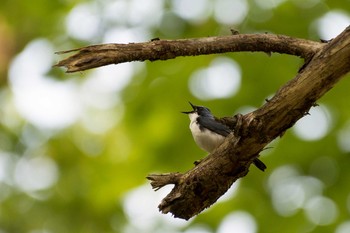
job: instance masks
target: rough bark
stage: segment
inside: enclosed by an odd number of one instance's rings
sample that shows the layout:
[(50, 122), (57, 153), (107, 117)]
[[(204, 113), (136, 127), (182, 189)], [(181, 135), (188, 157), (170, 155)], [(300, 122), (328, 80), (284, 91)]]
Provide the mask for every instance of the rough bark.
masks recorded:
[(159, 206), (160, 211), (164, 213), (170, 213), (179, 218), (188, 219), (196, 215), (211, 205), (230, 188), (235, 181), (248, 173), (250, 165), (268, 143), (283, 133), (308, 112), (310, 108), (350, 70), (350, 26), (337, 37), (328, 43), (322, 43), (276, 35), (263, 34), (243, 35), (237, 35), (184, 40), (157, 40), (145, 43), (96, 45), (74, 50), (77, 54), (59, 62), (56, 66), (65, 66), (68, 72), (75, 72), (105, 65), (131, 61), (158, 60), (164, 60), (174, 58), (178, 56), (192, 56), (204, 54), (247, 51), (255, 51), (284, 53), (302, 57), (306, 62), (294, 79), (285, 84), (265, 105), (255, 111), (243, 116), (238, 115), (231, 119), (226, 117), (226, 121), (232, 121), (235, 133), (228, 136), (224, 143), (192, 169), (185, 173), (150, 174), (147, 178), (151, 181), (151, 185), (156, 190), (168, 184), (175, 184), (174, 188), (162, 201)]
[(244, 51), (257, 52), (257, 51), (269, 53), (273, 52), (282, 53), (299, 56), (307, 60), (309, 60), (318, 49), (324, 45), (322, 43), (280, 35), (264, 34), (237, 34), (229, 36), (190, 39), (170, 40), (153, 40), (149, 42), (140, 43), (118, 44), (109, 44), (95, 45), (67, 51), (58, 52), (57, 54), (63, 54), (73, 52), (77, 53), (59, 62), (55, 66), (62, 66), (67, 68), (67, 72), (76, 72), (107, 65), (133, 61), (143, 61), (148, 60), (152, 61), (159, 60), (166, 60), (175, 58), (179, 56), (193, 56), (209, 54), (232, 52), (240, 52)]
[(152, 174), (147, 177), (151, 182), (152, 187), (157, 189), (167, 184), (175, 184), (173, 190), (164, 198), (159, 206), (160, 211), (164, 213), (171, 213), (177, 218), (189, 219), (211, 205), (226, 192), (233, 182), (247, 174), (251, 163), (259, 154), (267, 144), (293, 126), (295, 122), (306, 114), (316, 101), (334, 86), (350, 69), (350, 26), (344, 32), (324, 46), (320, 47), (313, 57), (299, 72), (297, 76), (282, 87), (271, 100), (267, 101), (265, 105), (255, 111), (243, 116), (237, 116), (240, 123), (236, 125), (235, 135), (231, 134), (222, 145), (191, 170), (183, 174), (179, 173), (173, 173), (162, 175)]

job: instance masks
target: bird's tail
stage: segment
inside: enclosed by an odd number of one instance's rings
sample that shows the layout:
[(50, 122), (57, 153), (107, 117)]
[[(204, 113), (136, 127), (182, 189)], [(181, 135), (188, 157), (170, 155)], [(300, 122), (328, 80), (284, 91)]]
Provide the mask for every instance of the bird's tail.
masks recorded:
[(255, 166), (261, 170), (262, 171), (264, 171), (267, 167), (261, 160), (257, 159), (256, 158), (253, 162)]

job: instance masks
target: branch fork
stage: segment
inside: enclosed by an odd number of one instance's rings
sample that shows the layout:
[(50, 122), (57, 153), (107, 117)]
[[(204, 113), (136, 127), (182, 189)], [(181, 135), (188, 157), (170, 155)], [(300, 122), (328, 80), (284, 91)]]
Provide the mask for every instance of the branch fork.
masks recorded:
[[(171, 173), (167, 176), (153, 174), (147, 177), (151, 182), (152, 187), (159, 189), (168, 183), (175, 184), (174, 188), (162, 201), (158, 207), (162, 213), (172, 213), (175, 217), (188, 220), (213, 204), (227, 191), (236, 180), (247, 175), (250, 165), (259, 154), (272, 140), (281, 135), (297, 121), (308, 113), (310, 108), (317, 106), (316, 101), (334, 86), (350, 69), (350, 26), (344, 32), (324, 46), (320, 46), (313, 54), (294, 79), (285, 84), (275, 95), (260, 108), (252, 112), (238, 118), (241, 126), (235, 129), (236, 136), (232, 134), (211, 154), (202, 160), (197, 166), (185, 173)], [(232, 122), (236, 122), (237, 118), (231, 118)]]

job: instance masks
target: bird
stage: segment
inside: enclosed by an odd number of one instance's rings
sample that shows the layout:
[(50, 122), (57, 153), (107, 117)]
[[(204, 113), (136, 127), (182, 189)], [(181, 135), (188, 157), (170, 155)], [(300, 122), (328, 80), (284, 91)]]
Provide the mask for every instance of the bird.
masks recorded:
[[(181, 112), (188, 115), (190, 119), (190, 123), (189, 127), (195, 142), (201, 149), (210, 153), (223, 143), (225, 139), (233, 130), (225, 123), (226, 121), (216, 117), (212, 114), (209, 108), (202, 106), (197, 106), (189, 102), (189, 103), (194, 110), (185, 112), (187, 111)], [(260, 160), (256, 158), (253, 162), (256, 167), (263, 171), (266, 169), (266, 165)]]

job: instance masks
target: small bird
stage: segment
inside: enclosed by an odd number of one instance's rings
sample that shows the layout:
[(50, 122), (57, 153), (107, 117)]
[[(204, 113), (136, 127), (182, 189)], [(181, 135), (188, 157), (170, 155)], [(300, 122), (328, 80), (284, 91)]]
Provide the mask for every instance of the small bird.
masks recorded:
[[(207, 108), (203, 106), (196, 106), (189, 102), (193, 109), (193, 111), (181, 112), (189, 115), (190, 121), (190, 129), (192, 133), (194, 139), (197, 145), (202, 149), (210, 153), (216, 148), (224, 142), (225, 137), (227, 137), (232, 131), (228, 126), (224, 124), (224, 121), (220, 121), (220, 119), (212, 115), (211, 111)], [(263, 171), (266, 169), (266, 165), (259, 159), (255, 159), (254, 163), (259, 169)]]

